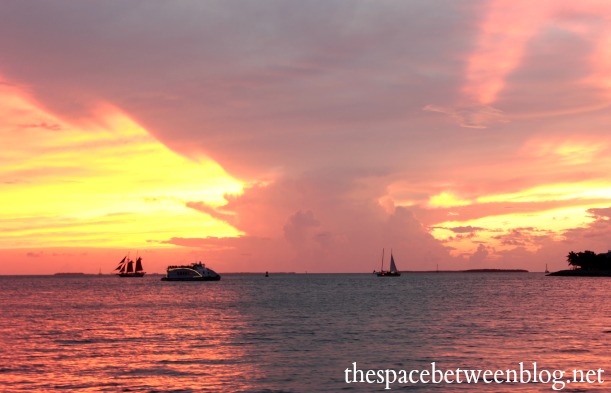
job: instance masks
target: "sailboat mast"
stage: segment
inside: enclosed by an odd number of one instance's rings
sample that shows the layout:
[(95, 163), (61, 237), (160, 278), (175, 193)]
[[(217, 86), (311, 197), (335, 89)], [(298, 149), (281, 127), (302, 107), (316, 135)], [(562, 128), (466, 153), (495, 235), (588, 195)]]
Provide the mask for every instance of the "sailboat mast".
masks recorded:
[(384, 254), (384, 247), (383, 249), (382, 255), (381, 266), (381, 272), (383, 272), (383, 268)]

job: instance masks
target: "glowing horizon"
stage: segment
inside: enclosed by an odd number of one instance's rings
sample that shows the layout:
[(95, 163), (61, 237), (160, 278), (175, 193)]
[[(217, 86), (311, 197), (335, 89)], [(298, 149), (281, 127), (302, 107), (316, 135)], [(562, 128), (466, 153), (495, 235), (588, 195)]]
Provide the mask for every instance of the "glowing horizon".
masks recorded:
[(188, 208), (185, 204), (191, 200), (202, 200), (212, 205), (224, 204), (224, 195), (242, 192), (242, 184), (229, 176), (217, 164), (210, 160), (196, 162), (176, 154), (160, 143), (144, 129), (120, 111), (107, 105), (98, 107), (93, 120), (73, 124), (60, 120), (12, 91), (4, 91), (0, 98), (7, 117), (2, 121), (29, 125), (17, 135), (17, 130), (5, 132), (5, 136), (20, 138), (11, 144), (14, 148), (3, 154), (1, 176), (5, 179), (0, 200), (0, 215), (3, 219), (0, 248), (92, 247), (137, 248), (170, 247), (165, 241), (174, 236), (238, 236), (240, 232), (226, 224)]

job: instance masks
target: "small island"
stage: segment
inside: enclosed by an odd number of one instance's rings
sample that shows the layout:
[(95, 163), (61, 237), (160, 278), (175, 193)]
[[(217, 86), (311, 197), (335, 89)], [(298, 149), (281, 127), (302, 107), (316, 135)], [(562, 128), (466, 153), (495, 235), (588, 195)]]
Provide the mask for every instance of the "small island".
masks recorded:
[(530, 271), (523, 269), (496, 269), (484, 268), (482, 269), (478, 269), (456, 270), (428, 270), (408, 271), (404, 270), (399, 273), (527, 273)]
[(469, 273), (527, 273), (530, 271), (523, 269), (493, 269), (487, 268), (485, 269), (473, 269), (463, 270), (460, 272)]
[(56, 276), (81, 276), (86, 274), (82, 272), (81, 272), (60, 272), (53, 274)]
[(611, 250), (606, 253), (597, 254), (589, 250), (581, 252), (575, 252), (571, 251), (567, 256), (567, 261), (571, 269), (558, 271), (548, 274), (548, 276), (567, 276), (590, 277), (611, 277)]

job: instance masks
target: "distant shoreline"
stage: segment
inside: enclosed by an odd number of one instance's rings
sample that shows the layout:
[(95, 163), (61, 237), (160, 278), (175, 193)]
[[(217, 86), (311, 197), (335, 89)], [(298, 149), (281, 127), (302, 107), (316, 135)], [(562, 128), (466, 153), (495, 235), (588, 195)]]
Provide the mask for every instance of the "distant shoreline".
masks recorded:
[(529, 271), (524, 269), (469, 269), (465, 270), (439, 270), (417, 271), (401, 271), (401, 273), (529, 273)]
[(78, 276), (85, 275), (85, 273), (81, 272), (57, 272), (59, 273), (54, 273), (55, 276)]
[(576, 269), (572, 270), (563, 270), (547, 274), (547, 276), (554, 276), (575, 277), (611, 277), (611, 271), (607, 270), (589, 270)]
[[(544, 273), (542, 272), (531, 272), (525, 269), (468, 269), (464, 270), (404, 270), (399, 272), (404, 274), (441, 273)], [(67, 272), (57, 272), (59, 273), (41, 274), (0, 274), (0, 277), (21, 276), (91, 276), (100, 277), (117, 276), (113, 273), (101, 273)], [(331, 275), (360, 274), (371, 275), (371, 272), (280, 272), (268, 271), (269, 276), (274, 275), (322, 275), (327, 274)], [(223, 272), (224, 275), (260, 275), (264, 276), (266, 272)], [(165, 275), (165, 273), (147, 273), (147, 276), (158, 276)]]

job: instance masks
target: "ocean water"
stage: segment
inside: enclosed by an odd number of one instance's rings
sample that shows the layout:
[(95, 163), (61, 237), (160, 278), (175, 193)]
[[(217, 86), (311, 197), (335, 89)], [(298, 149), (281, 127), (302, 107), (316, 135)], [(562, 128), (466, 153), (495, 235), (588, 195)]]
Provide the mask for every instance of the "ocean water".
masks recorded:
[(441, 370), (470, 369), (508, 370), (531, 367), (534, 361), (540, 369), (561, 370), (572, 378), (572, 370), (605, 370), (602, 383), (573, 382), (555, 386), (566, 392), (611, 391), (611, 278), (546, 277), (539, 273), (409, 273), (397, 278), (380, 278), (370, 274), (340, 274), (226, 275), (218, 282), (161, 282), (159, 276), (120, 278), (113, 276), (0, 276), (0, 392), (76, 391), (81, 392), (323, 392), (426, 391), (552, 392), (552, 383), (531, 382), (527, 383), (392, 383), (386, 391), (384, 383), (346, 382), (346, 369), (375, 370), (430, 370), (432, 361)]

